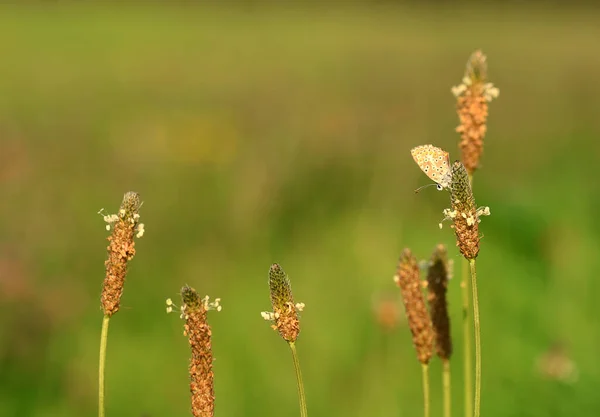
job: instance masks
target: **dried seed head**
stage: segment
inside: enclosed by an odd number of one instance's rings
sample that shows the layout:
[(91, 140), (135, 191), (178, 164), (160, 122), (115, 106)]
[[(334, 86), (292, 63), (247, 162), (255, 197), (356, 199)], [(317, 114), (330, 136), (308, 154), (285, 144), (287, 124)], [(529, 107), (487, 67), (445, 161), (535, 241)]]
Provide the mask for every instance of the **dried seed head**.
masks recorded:
[(275, 322), (271, 327), (279, 332), (282, 338), (288, 342), (295, 342), (300, 331), (298, 312), (303, 310), (305, 305), (301, 303), (294, 304), (290, 281), (287, 275), (277, 263), (270, 266), (269, 275), (269, 281), (270, 295), (273, 312), (261, 312), (262, 318)]
[(486, 56), (478, 50), (472, 54), (467, 63), (465, 74), (461, 84), (452, 88), (452, 92), (457, 98), (457, 112), (460, 122), (456, 130), (461, 136), (460, 146), (462, 153), (462, 161), (470, 176), (478, 168), (483, 149), (483, 141), (487, 128), (486, 124), (488, 115), (488, 102), (499, 96), (499, 90), (490, 83), (486, 83), (487, 75), (487, 67)]
[(450, 275), (446, 245), (438, 245), (433, 254), (427, 272), (427, 277), (428, 299), (435, 338), (436, 346), (436, 351), (439, 357), (446, 360), (450, 358), (452, 351), (452, 347), (450, 327), (446, 296), (448, 280)]
[[(182, 316), (185, 320), (184, 333), (187, 337), (191, 350), (191, 355), (189, 367), (191, 400), (192, 414), (196, 417), (212, 417), (214, 413), (214, 374), (212, 369), (213, 357), (211, 343), (211, 329), (207, 321), (207, 311), (211, 309), (220, 310), (219, 299), (211, 303), (208, 297), (201, 299), (196, 291), (187, 285), (181, 289), (182, 305)], [(172, 307), (172, 303), (168, 299), (167, 305)]]
[(478, 228), (481, 216), (490, 214), (488, 206), (479, 209), (476, 207), (467, 171), (463, 164), (459, 161), (455, 161), (452, 167), (452, 188), (450, 189), (451, 205), (452, 210), (446, 209), (444, 211), (446, 218), (452, 220), (457, 240), (457, 244), (463, 256), (467, 259), (474, 259), (478, 256), (480, 238)]
[(134, 235), (140, 237), (143, 232), (143, 224), (139, 223), (139, 209), (141, 205), (140, 199), (138, 194), (134, 192), (127, 192), (124, 197), (120, 208), (118, 214), (108, 215), (104, 215), (104, 220), (108, 223), (107, 228), (109, 231), (112, 227), (112, 234), (108, 237), (109, 245), (107, 248), (108, 254), (108, 258), (105, 262), (105, 267), (106, 271), (101, 298), (102, 307), (105, 315), (111, 316), (119, 310), (120, 305), (120, 301), (127, 272), (127, 263), (135, 256), (135, 250)]
[(405, 307), (407, 317), (418, 359), (422, 364), (427, 364), (431, 358), (432, 354), (434, 337), (431, 320), (427, 311), (422, 291), (419, 267), (417, 261), (409, 249), (405, 249), (402, 253), (394, 280), (400, 287)]

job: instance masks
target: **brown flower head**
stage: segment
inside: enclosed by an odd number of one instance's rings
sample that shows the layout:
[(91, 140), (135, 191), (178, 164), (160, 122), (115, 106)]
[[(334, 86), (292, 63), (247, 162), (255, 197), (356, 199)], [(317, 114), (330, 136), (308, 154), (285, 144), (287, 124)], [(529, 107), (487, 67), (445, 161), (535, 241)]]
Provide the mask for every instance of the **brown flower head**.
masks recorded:
[(457, 100), (457, 113), (461, 124), (455, 129), (461, 136), (460, 146), (462, 153), (462, 161), (470, 176), (478, 168), (480, 159), (483, 152), (483, 140), (487, 131), (488, 103), (499, 95), (499, 90), (490, 83), (486, 83), (487, 75), (487, 67), (486, 56), (478, 49), (472, 54), (467, 63), (466, 71), (461, 84), (451, 89)]
[(453, 221), (453, 227), (455, 231), (458, 246), (463, 256), (467, 259), (474, 259), (478, 256), (480, 239), (478, 227), (481, 216), (491, 214), (488, 207), (478, 208), (476, 207), (467, 171), (463, 164), (459, 161), (455, 161), (452, 167), (452, 186), (450, 187), (451, 209), (444, 209), (445, 219), (449, 219)]
[(134, 236), (141, 237), (144, 232), (144, 225), (139, 222), (139, 210), (141, 203), (138, 193), (132, 192), (127, 192), (124, 197), (118, 214), (104, 215), (104, 219), (107, 223), (107, 230), (112, 229), (112, 234), (108, 237), (109, 243), (108, 250), (108, 258), (105, 262), (106, 271), (101, 298), (102, 306), (105, 316), (111, 316), (119, 310), (121, 297), (126, 276), (128, 262), (135, 256), (135, 249)]
[(262, 312), (261, 315), (266, 320), (273, 321), (272, 328), (278, 331), (282, 338), (290, 343), (295, 342), (299, 334), (300, 330), (298, 311), (302, 311), (304, 307), (303, 303), (294, 304), (290, 281), (287, 275), (277, 263), (270, 266), (269, 275), (269, 281), (270, 295), (273, 312)]
[(427, 277), (428, 299), (436, 344), (436, 351), (440, 359), (449, 360), (452, 352), (452, 347), (450, 327), (446, 295), (448, 282), (450, 271), (447, 255), (447, 250), (445, 245), (438, 245), (433, 254), (428, 268)]
[[(212, 417), (214, 413), (214, 374), (212, 369), (213, 357), (211, 343), (211, 329), (207, 321), (207, 312), (212, 309), (221, 311), (220, 299), (210, 302), (208, 296), (202, 299), (194, 289), (185, 285), (181, 290), (182, 303), (181, 316), (185, 321), (184, 330), (184, 335), (188, 337), (188, 341), (191, 349), (191, 355), (189, 367), (191, 402), (192, 414), (196, 417)], [(167, 311), (171, 313), (173, 304), (169, 298), (167, 302)]]
[(409, 249), (405, 249), (402, 253), (394, 280), (401, 290), (409, 326), (413, 337), (413, 341), (417, 354), (418, 360), (423, 364), (427, 364), (431, 358), (432, 354), (434, 337), (431, 320), (428, 313), (423, 295), (419, 267), (417, 261)]

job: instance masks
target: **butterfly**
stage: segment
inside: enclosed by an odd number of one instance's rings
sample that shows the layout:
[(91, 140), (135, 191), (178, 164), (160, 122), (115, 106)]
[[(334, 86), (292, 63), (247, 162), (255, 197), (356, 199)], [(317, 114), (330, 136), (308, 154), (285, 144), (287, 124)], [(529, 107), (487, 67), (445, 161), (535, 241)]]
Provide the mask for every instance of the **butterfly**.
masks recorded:
[(411, 150), (411, 154), (414, 160), (423, 172), (432, 180), (437, 183), (437, 189), (440, 190), (450, 187), (452, 178), (450, 161), (449, 158), (449, 153), (435, 146), (429, 144), (416, 147)]

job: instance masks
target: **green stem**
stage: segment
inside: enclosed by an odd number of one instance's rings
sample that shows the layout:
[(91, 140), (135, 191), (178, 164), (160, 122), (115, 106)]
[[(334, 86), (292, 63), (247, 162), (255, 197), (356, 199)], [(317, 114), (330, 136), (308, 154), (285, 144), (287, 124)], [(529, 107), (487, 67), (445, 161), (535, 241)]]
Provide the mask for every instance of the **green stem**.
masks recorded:
[(307, 417), (307, 413), (306, 400), (304, 391), (304, 387), (302, 378), (300, 366), (296, 349), (294, 342), (288, 342), (291, 350), (294, 363), (294, 366), (296, 374), (298, 393), (299, 398), (300, 412), (301, 417)]
[(462, 314), (463, 333), (464, 357), (463, 361), (464, 369), (464, 407), (465, 417), (473, 417), (473, 401), (472, 378), (472, 348), (470, 316), (470, 301), (469, 280), (468, 261), (463, 257), (461, 272), (462, 274), (461, 286), (462, 298)]
[(449, 359), (443, 359), (443, 400), (444, 414), (443, 412), (444, 417), (451, 417), (451, 378), (450, 363)]
[(469, 262), (471, 277), (471, 281), (473, 304), (474, 331), (475, 333), (475, 355), (476, 359), (475, 372), (475, 402), (474, 417), (480, 417), (480, 412), (481, 381), (482, 370), (481, 372), (481, 341), (478, 296), (476, 269), (476, 264), (475, 259), (470, 259)]
[(423, 390), (424, 412), (424, 417), (429, 417), (430, 413), (429, 386), (429, 379), (428, 364), (422, 364), (422, 376)]
[(99, 417), (105, 417), (105, 390), (104, 392), (105, 384), (105, 374), (106, 352), (108, 332), (109, 323), (110, 317), (105, 315), (103, 319), (102, 325), (100, 345), (99, 364), (99, 375), (98, 398), (99, 402), (98, 409), (98, 413)]

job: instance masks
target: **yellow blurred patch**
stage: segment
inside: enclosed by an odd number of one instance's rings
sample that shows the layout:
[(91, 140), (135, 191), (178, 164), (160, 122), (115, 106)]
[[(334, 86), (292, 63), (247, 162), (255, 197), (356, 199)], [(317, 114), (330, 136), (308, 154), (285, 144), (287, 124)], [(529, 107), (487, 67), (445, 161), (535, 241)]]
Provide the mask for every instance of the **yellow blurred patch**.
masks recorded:
[(188, 113), (175, 113), (170, 115), (154, 117), (150, 115), (145, 117), (143, 121), (139, 120), (118, 130), (114, 138), (121, 149), (125, 148), (136, 154), (140, 161), (148, 163), (166, 163), (180, 165), (214, 164), (219, 165), (227, 164), (234, 158), (237, 148), (240, 134), (230, 119), (221, 114), (208, 114), (200, 115)]

